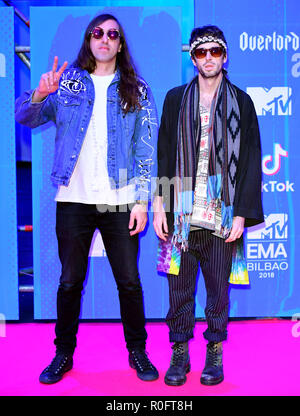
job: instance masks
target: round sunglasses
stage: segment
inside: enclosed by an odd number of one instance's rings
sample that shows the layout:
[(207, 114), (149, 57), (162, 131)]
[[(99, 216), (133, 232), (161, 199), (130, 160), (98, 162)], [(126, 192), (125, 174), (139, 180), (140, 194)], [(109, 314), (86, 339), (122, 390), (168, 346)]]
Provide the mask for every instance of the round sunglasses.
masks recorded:
[(214, 47), (207, 49), (201, 48), (195, 49), (193, 53), (196, 58), (198, 59), (202, 59), (206, 57), (208, 51), (210, 52), (211, 56), (217, 58), (221, 56), (223, 54), (224, 50), (222, 47)]
[(120, 37), (121, 37), (119, 30), (115, 29), (110, 29), (106, 32), (101, 28), (100, 27), (96, 27), (89, 33), (96, 39), (100, 39), (104, 36), (105, 32), (107, 36), (110, 40), (116, 40)]

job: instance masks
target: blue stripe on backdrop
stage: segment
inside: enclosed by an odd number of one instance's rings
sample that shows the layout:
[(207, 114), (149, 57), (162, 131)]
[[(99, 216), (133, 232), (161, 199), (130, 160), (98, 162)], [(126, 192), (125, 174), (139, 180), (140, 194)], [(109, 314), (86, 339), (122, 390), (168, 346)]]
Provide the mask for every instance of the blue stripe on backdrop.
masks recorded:
[[(299, 6), (297, 0), (281, 1), (281, 2), (253, 0), (240, 3), (234, 0), (227, 0), (225, 9), (223, 0), (214, 0), (205, 3), (205, 13), (202, 13), (204, 1), (195, 0), (195, 14), (196, 26), (215, 24), (223, 30), (229, 46), (229, 58), (228, 71), (231, 81), (245, 91), (252, 97), (257, 111), (262, 140), (263, 164), (264, 175), (262, 187), (266, 226), (248, 230), (245, 246), (251, 285), (247, 288), (238, 289), (232, 286), (230, 316), (290, 316), (300, 311), (299, 299), (300, 287), (300, 280), (297, 275), (297, 264), (299, 257), (299, 222), (295, 212), (299, 199), (298, 195), (299, 161), (300, 150), (297, 141), (300, 133), (299, 120), (300, 114), (299, 105), (296, 105), (299, 94), (300, 64), (299, 42), (300, 34), (300, 23), (297, 19)], [(196, 313), (202, 313), (204, 303), (202, 279), (200, 278)]]
[[(48, 71), (56, 54), (61, 62), (65, 60), (72, 62), (76, 55), (82, 40), (82, 33), (92, 17), (100, 12), (110, 12), (118, 17), (124, 26), (132, 53), (140, 73), (150, 85), (160, 114), (166, 90), (182, 83), (181, 58), (181, 9), (177, 7), (121, 7), (115, 8), (91, 7), (57, 8), (35, 8), (31, 9), (31, 37), (32, 87), (36, 86), (42, 73)], [(55, 130), (53, 126), (48, 125), (33, 131), (32, 150), (33, 195), (33, 218), (34, 232), (33, 236), (34, 254), (34, 318), (39, 319), (50, 319), (56, 317), (56, 291), (60, 272), (55, 233), (55, 189), (50, 182), (50, 174), (52, 165)], [(101, 239), (96, 234), (97, 240), (91, 248), (91, 255), (82, 308), (82, 318), (119, 318), (119, 307), (116, 287), (102, 245)], [(140, 263), (140, 272), (145, 295), (145, 305), (148, 318), (161, 318), (165, 316), (167, 307), (166, 279), (156, 273), (156, 262), (157, 240), (151, 225), (141, 238)], [(41, 38), (40, 33), (47, 26), (47, 30)], [(50, 19), (52, 26), (47, 25)], [(152, 223), (151, 215), (148, 223)], [(165, 36), (166, 27), (168, 36)]]
[(17, 246), (17, 225), (16, 202), (16, 172), (15, 149), (14, 90), (14, 15), (13, 8), (2, 8), (0, 10), (0, 101), (1, 105), (0, 118), (0, 186), (1, 192), (0, 215), (0, 241), (1, 263), (0, 294), (0, 321), (7, 320), (14, 320), (19, 318), (18, 299), (18, 269)]

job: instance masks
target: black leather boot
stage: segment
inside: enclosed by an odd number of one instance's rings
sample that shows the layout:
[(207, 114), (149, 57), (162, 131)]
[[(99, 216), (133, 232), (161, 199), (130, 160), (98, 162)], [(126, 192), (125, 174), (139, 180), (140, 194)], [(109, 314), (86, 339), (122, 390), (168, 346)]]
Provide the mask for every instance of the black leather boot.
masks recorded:
[(186, 381), (186, 375), (190, 370), (190, 360), (188, 347), (188, 343), (186, 342), (184, 343), (176, 343), (172, 346), (173, 352), (172, 354), (170, 366), (164, 378), (165, 384), (172, 386), (178, 386), (183, 385)]
[(217, 343), (213, 342), (209, 342), (207, 345), (207, 349), (205, 367), (202, 373), (201, 377), (200, 382), (205, 385), (214, 385), (218, 384), (222, 382), (224, 378), (223, 369), (223, 347), (222, 342)]
[(39, 382), (46, 384), (52, 384), (57, 382), (61, 380), (64, 374), (68, 371), (72, 369), (73, 365), (73, 359), (72, 355), (67, 355), (63, 353), (58, 352), (52, 361), (49, 366), (44, 369), (39, 378)]
[(138, 378), (139, 378), (144, 381), (153, 381), (157, 379), (158, 379), (159, 375), (158, 371), (150, 361), (144, 349), (137, 349), (133, 350), (129, 350), (129, 363), (130, 367), (136, 370)]

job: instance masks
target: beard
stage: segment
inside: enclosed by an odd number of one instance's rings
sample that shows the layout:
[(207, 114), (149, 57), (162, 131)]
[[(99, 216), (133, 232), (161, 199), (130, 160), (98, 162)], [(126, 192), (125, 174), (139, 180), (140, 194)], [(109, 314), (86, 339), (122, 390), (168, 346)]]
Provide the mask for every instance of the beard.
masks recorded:
[(199, 72), (203, 78), (217, 78), (222, 71), (222, 67), (218, 68), (216, 68), (209, 70), (205, 70), (205, 68), (201, 68), (201, 67), (197, 70), (199, 70)]

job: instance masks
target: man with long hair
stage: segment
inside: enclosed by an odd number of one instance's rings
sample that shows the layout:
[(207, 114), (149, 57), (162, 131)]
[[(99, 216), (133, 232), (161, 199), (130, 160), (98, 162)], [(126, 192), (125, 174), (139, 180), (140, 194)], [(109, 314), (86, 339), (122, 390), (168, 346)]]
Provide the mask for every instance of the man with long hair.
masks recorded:
[(147, 220), (147, 204), (150, 197), (149, 185), (156, 147), (158, 124), (155, 104), (149, 86), (136, 74), (128, 48), (123, 28), (115, 16), (104, 14), (94, 18), (87, 27), (82, 45), (75, 62), (69, 67), (66, 61), (58, 71), (58, 57), (54, 58), (52, 70), (42, 75), (38, 87), (33, 91), (25, 92), (16, 102), (16, 120), (32, 128), (52, 120), (56, 126), (55, 155), (51, 177), (54, 184), (58, 185), (57, 195), (56, 232), (62, 270), (57, 295), (57, 320), (55, 328), (56, 354), (50, 365), (40, 374), (40, 382), (50, 384), (57, 382), (72, 368), (80, 314), (81, 294), (87, 269), (89, 251), (94, 231), (99, 228), (118, 289), (121, 316), (130, 366), (135, 369), (139, 378), (145, 381), (158, 379), (158, 372), (151, 363), (145, 350), (147, 337), (142, 289), (137, 264), (139, 242), (137, 234), (144, 230)]
[[(205, 367), (201, 376), (201, 384), (214, 385), (223, 381), (222, 342), (227, 339), (229, 295), (229, 280), (233, 283), (247, 283), (248, 276), (244, 261), (242, 236), (245, 228), (264, 221), (261, 197), (261, 150), (259, 128), (253, 103), (249, 96), (231, 83), (224, 68), (227, 58), (227, 43), (223, 33), (217, 26), (205, 26), (193, 29), (190, 39), (190, 56), (199, 73), (190, 83), (170, 90), (165, 99), (158, 140), (158, 167), (159, 187), (154, 203), (154, 227), (159, 239), (159, 270), (168, 274), (170, 307), (166, 318), (173, 350), (170, 366), (165, 376), (165, 384), (176, 386), (184, 384), (190, 368), (188, 342), (193, 336), (195, 321), (195, 303), (196, 281), (199, 264), (204, 278), (207, 297), (205, 311), (207, 327), (203, 337), (208, 341)], [(173, 179), (174, 187), (171, 191), (162, 185), (161, 178)]]

